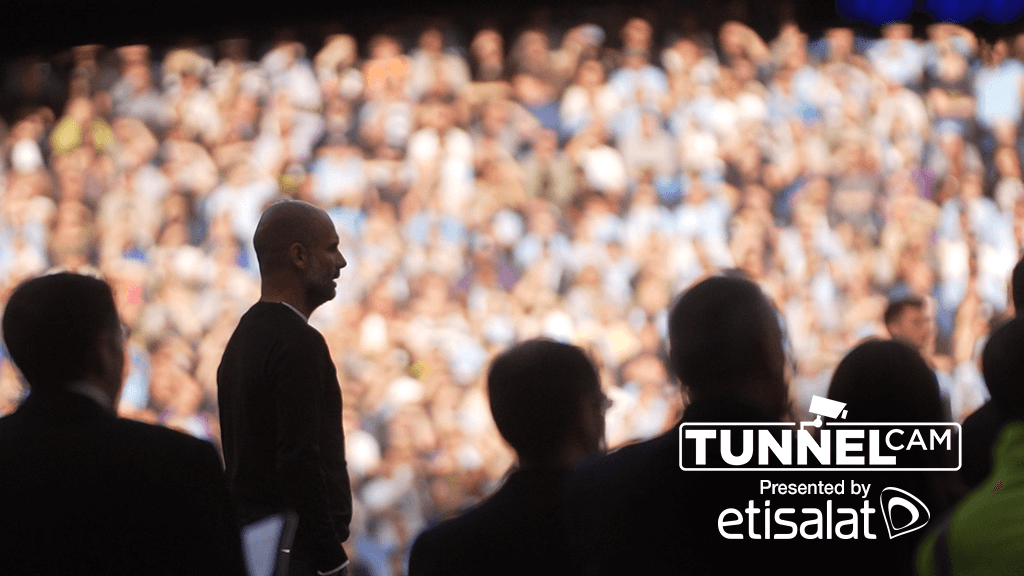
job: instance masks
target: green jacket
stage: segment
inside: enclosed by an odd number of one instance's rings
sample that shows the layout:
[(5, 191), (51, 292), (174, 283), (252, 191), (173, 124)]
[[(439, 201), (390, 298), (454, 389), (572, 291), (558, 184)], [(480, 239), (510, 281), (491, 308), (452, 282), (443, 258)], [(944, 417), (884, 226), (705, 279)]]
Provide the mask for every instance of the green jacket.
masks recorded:
[(1001, 576), (1024, 573), (1024, 422), (1010, 422), (1001, 430), (993, 450), (993, 470), (989, 477), (955, 506), (953, 513), (935, 526), (922, 542), (917, 554), (917, 571), (922, 576)]

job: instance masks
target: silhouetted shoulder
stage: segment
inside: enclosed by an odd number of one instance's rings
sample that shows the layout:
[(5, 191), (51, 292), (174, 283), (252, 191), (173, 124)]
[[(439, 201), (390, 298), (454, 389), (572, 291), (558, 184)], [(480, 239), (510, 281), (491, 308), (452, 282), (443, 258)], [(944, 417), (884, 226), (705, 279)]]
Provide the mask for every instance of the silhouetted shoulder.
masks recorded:
[(515, 472), (492, 497), (459, 517), (443, 522), (421, 534), (414, 544), (410, 557), (409, 576), (478, 574), (507, 575), (530, 573), (558, 575), (570, 573), (560, 510), (562, 493), (568, 472), (560, 470)]
[(237, 328), (231, 339), (231, 343), (236, 344), (242, 342), (265, 346), (283, 340), (289, 340), (300, 346), (313, 346), (326, 349), (326, 342), (321, 333), (310, 325), (296, 312), (284, 304), (275, 302), (256, 302), (241, 318)]
[(300, 315), (285, 304), (277, 302), (257, 302), (243, 315), (240, 321), (240, 326), (258, 324), (271, 327), (295, 329), (301, 327), (308, 328), (308, 331), (317, 332)]
[(126, 419), (118, 418), (114, 424), (134, 448), (148, 452), (154, 449), (159, 449), (164, 462), (177, 458), (194, 462), (196, 458), (202, 457), (208, 460), (212, 456), (219, 465), (219, 456), (211, 443), (179, 431), (164, 427)]
[(609, 497), (620, 497), (624, 494), (619, 490), (623, 486), (629, 486), (629, 492), (636, 490), (646, 478), (660, 480), (677, 468), (678, 455), (675, 429), (653, 439), (622, 447), (606, 455), (589, 460), (580, 465), (573, 473), (569, 483), (570, 492), (593, 492), (607, 491)]

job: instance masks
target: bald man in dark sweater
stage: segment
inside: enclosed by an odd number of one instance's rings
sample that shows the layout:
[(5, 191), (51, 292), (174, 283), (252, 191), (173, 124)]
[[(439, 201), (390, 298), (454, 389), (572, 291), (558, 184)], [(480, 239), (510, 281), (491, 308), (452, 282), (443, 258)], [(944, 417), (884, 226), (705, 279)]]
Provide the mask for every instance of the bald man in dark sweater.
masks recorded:
[(218, 397), (229, 488), (243, 524), (286, 508), (297, 512), (299, 523), (290, 553), (289, 574), (293, 576), (346, 574), (348, 559), (340, 543), (348, 538), (352, 509), (351, 493), (345, 458), (341, 417), (342, 401), (336, 370), (324, 337), (307, 323), (310, 313), (336, 295), (335, 281), (346, 262), (339, 250), (339, 236), (325, 211), (303, 202), (285, 201), (269, 206), (262, 216), (253, 239), (262, 277), (262, 297), (242, 317), (227, 346), (218, 371)]

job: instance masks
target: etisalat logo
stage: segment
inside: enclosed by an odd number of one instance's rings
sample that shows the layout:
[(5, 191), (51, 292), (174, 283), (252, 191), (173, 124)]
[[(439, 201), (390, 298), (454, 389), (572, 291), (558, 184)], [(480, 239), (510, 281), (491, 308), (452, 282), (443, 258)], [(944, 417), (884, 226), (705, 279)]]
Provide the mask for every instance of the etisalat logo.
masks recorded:
[[(794, 423), (682, 423), (679, 429), (679, 467), (685, 471), (806, 472), (863, 471), (938, 471), (959, 470), (962, 456), (959, 424), (946, 422), (875, 422), (859, 423), (823, 421), (821, 417), (846, 419), (845, 403), (814, 396), (810, 408), (815, 421)], [(766, 499), (762, 510), (750, 499), (744, 515), (738, 508), (726, 508), (718, 517), (718, 530), (727, 539), (788, 539), (877, 538), (869, 529), (870, 516), (878, 511), (867, 501), (872, 484), (854, 481), (826, 482), (777, 482), (761, 479), (760, 495), (846, 495), (863, 497), (863, 504), (859, 509), (843, 507), (834, 510), (832, 498), (824, 508), (800, 508), (805, 519), (799, 526), (791, 520), (797, 512), (795, 508), (780, 507), (772, 510), (770, 501)], [(882, 514), (890, 539), (922, 529), (930, 519), (930, 511), (920, 499), (901, 488), (886, 487), (878, 491)], [(749, 523), (749, 530), (730, 528)], [(764, 530), (760, 532), (754, 528), (763, 523)], [(923, 464), (940, 462), (946, 465)]]

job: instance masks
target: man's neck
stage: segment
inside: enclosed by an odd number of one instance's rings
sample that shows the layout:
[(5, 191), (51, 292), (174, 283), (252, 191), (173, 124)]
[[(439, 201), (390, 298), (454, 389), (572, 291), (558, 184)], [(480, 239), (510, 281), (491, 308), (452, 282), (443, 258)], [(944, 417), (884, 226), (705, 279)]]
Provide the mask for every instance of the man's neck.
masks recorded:
[(293, 311), (305, 321), (308, 322), (308, 317), (296, 308), (290, 304), (286, 302), (279, 302), (286, 306)]
[(112, 413), (116, 413), (115, 401), (99, 386), (94, 383), (87, 380), (82, 380), (71, 383), (66, 386), (67, 390), (76, 394), (87, 397), (97, 403), (107, 411)]
[(291, 307), (307, 320), (310, 316), (315, 308), (309, 305), (302, 293), (300, 289), (278, 289), (268, 288), (265, 283), (259, 300), (262, 302), (284, 303)]
[(564, 448), (544, 457), (539, 458), (519, 457), (519, 470), (571, 470), (591, 456), (596, 455), (596, 453), (588, 451), (578, 446), (565, 446)]

